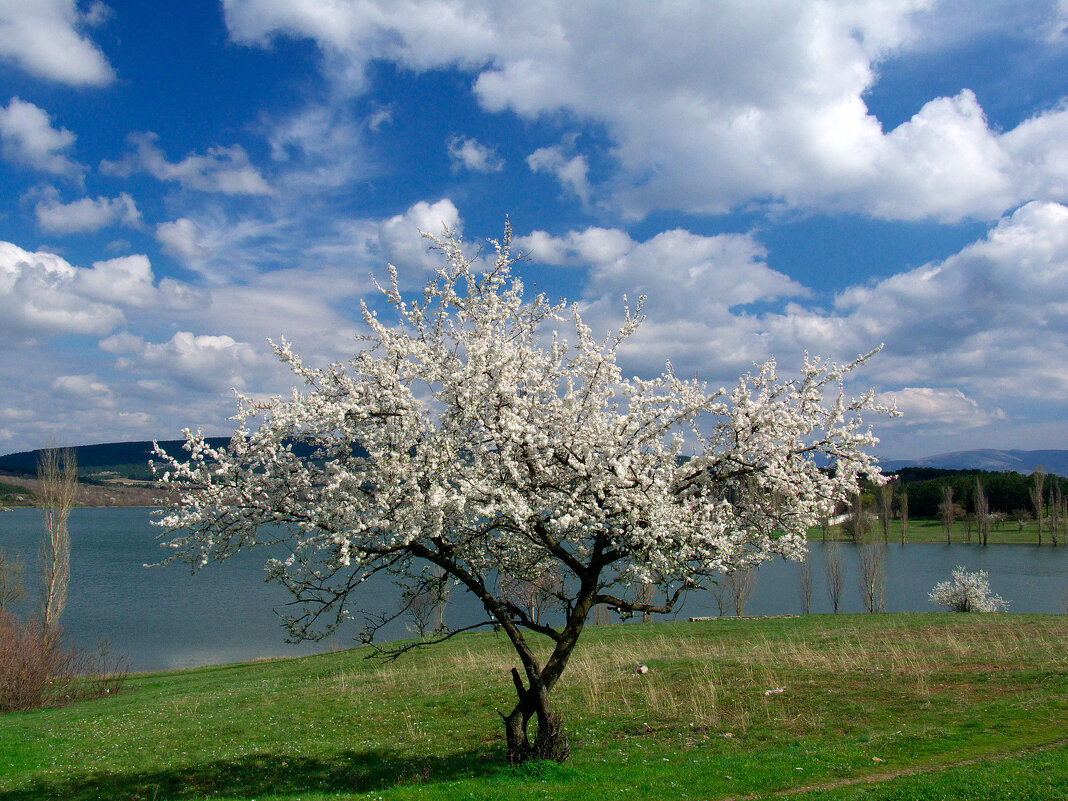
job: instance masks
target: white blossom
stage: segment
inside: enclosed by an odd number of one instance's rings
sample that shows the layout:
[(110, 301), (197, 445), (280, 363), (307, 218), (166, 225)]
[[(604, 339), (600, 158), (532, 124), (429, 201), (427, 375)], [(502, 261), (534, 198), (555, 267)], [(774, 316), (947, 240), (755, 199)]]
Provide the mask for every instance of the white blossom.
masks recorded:
[[(403, 299), (393, 267), (383, 294), (396, 320), (390, 325), (366, 304), (361, 307), (370, 335), (348, 364), (307, 367), (283, 338), (273, 349), (303, 385), (288, 396), (261, 400), (238, 396), (237, 430), (225, 448), (211, 448), (200, 434), (185, 432), (185, 459), (157, 450), (159, 479), (181, 496), (160, 521), (179, 557), (198, 567), (258, 544), (284, 545), (291, 557), (268, 562), (268, 575), (288, 586), (305, 611), (287, 621), (294, 637), (315, 637), (343, 622), (364, 578), (388, 570), (412, 586), (426, 580), (428, 563), (475, 595), (516, 647), (532, 692), (544, 700), (563, 669), (589, 612), (600, 603), (624, 613), (670, 611), (683, 591), (699, 587), (718, 573), (751, 566), (778, 554), (795, 559), (803, 553), (807, 529), (857, 491), (858, 475), (882, 481), (869, 449), (877, 440), (860, 415), (893, 411), (876, 405), (871, 393), (847, 400), (841, 381), (868, 356), (843, 366), (807, 356), (798, 379), (779, 380), (774, 360), (741, 378), (731, 391), (679, 378), (670, 367), (652, 379), (624, 378), (616, 362), (620, 346), (642, 325), (641, 303), (627, 310), (623, 328), (598, 340), (573, 306), (525, 296), (509, 250), (508, 228), (489, 270), (478, 274), (451, 233), (432, 239), (444, 262), (418, 299)], [(534, 582), (548, 570), (558, 576), (555, 623), (536, 621), (500, 590), (497, 577)], [(550, 637), (556, 648), (543, 666), (527, 646), (524, 629)], [(653, 584), (659, 595), (636, 599), (626, 591), (635, 580)], [(522, 721), (543, 708), (521, 695)]]
[(1009, 603), (997, 595), (991, 595), (987, 571), (968, 572), (962, 565), (953, 570), (951, 579), (937, 583), (929, 594), (929, 600), (933, 603), (958, 612), (996, 612), (1006, 609)]

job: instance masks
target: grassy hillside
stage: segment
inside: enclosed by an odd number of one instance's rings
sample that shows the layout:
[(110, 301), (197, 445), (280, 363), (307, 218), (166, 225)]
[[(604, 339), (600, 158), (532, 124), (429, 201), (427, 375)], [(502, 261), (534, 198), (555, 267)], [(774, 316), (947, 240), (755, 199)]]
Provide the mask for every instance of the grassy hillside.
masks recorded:
[[(801, 799), (1064, 799), (1068, 793), (1068, 616), (920, 614), (836, 616), (597, 627), (588, 631), (556, 696), (574, 747), (569, 763), (506, 767), (498, 710), (511, 704), (507, 671), (513, 662), (504, 641), (491, 633), (464, 636), (390, 664), (364, 659), (366, 649), (306, 658), (133, 676), (120, 695), (69, 707), (0, 717), (0, 798), (10, 801), (49, 799), (446, 799), (685, 799), (766, 798), (777, 792)], [(651, 667), (645, 676), (633, 671), (638, 661)]]

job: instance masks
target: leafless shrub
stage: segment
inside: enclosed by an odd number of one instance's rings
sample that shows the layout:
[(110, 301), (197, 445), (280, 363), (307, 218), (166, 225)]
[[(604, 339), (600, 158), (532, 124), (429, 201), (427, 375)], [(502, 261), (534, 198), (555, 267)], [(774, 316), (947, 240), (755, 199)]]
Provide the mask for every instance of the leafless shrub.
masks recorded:
[(64, 694), (64, 688), (74, 671), (75, 655), (61, 646), (58, 636), (46, 636), (37, 622), (20, 622), (7, 612), (0, 615), (0, 712), (27, 710), (53, 703)]
[(0, 713), (32, 709), (118, 693), (128, 674), (130, 661), (123, 655), (113, 653), (107, 641), (102, 641), (96, 652), (88, 655), (64, 645), (58, 629), (44, 630), (38, 620), (21, 621), (7, 612), (0, 614)]

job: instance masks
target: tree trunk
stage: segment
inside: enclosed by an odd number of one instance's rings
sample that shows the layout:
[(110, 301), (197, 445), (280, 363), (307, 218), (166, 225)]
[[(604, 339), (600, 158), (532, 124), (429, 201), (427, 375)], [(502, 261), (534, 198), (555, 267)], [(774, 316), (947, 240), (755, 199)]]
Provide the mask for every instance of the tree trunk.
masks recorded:
[[(570, 747), (563, 729), (561, 717), (552, 712), (549, 700), (549, 691), (535, 671), (529, 687), (524, 687), (519, 671), (513, 667), (512, 676), (517, 692), (518, 702), (511, 712), (503, 717), (505, 728), (509, 765), (518, 765), (530, 759), (551, 760), (557, 762), (565, 762), (570, 752)], [(530, 742), (528, 726), (532, 717), (536, 719), (537, 730), (533, 743)]]

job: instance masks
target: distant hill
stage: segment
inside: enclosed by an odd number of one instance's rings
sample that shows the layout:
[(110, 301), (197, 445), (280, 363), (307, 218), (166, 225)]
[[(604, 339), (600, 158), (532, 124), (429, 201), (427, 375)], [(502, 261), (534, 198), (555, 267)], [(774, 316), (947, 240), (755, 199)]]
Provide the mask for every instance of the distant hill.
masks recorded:
[(883, 472), (890, 473), (905, 467), (923, 467), (958, 470), (1014, 471), (1023, 474), (1029, 474), (1039, 465), (1043, 466), (1048, 473), (1064, 476), (1068, 475), (1068, 450), (1012, 450), (979, 449), (947, 453), (916, 459), (894, 460), (880, 461)]
[[(954, 470), (1014, 471), (1029, 475), (1037, 465), (1042, 465), (1048, 473), (1068, 477), (1068, 450), (1011, 450), (979, 449), (941, 454), (915, 459), (887, 460), (880, 463), (885, 473), (892, 473), (905, 467), (923, 467)], [(152, 441), (138, 441), (78, 446), (74, 448), (81, 478), (86, 479), (117, 477), (127, 479), (144, 481), (153, 479), (147, 462), (152, 458)], [(39, 449), (0, 456), (0, 472), (30, 476), (35, 475)], [(158, 443), (170, 453), (181, 456), (184, 440), (169, 440)], [(224, 447), (229, 441), (229, 437), (209, 437), (206, 442), (213, 447)], [(298, 453), (305, 450), (307, 446), (297, 446)]]
[[(154, 479), (148, 461), (153, 458), (151, 441), (136, 442), (108, 443), (73, 447), (77, 463), (79, 480), (92, 483), (109, 482), (118, 479), (137, 481), (150, 481)], [(30, 478), (35, 476), (40, 450), (34, 450), (0, 456), (0, 474), (16, 475)], [(157, 443), (167, 452), (181, 461), (186, 454), (183, 448), (185, 440), (168, 440)], [(206, 437), (205, 442), (212, 448), (223, 448), (229, 444), (230, 436), (220, 437)], [(311, 446), (301, 443), (292, 443), (294, 454), (304, 457), (314, 452)], [(356, 454), (367, 453), (359, 449), (354, 449)]]
[[(152, 441), (138, 441), (137, 442), (109, 443), (74, 447), (80, 479), (113, 474), (118, 477), (142, 481), (153, 479), (148, 463), (152, 456)], [(0, 456), (0, 471), (31, 476), (35, 475), (40, 450), (33, 450)], [(170, 440), (158, 442), (168, 453), (179, 455), (183, 453), (182, 448), (185, 440)], [(207, 438), (207, 443), (213, 447), (226, 446), (230, 437)]]

